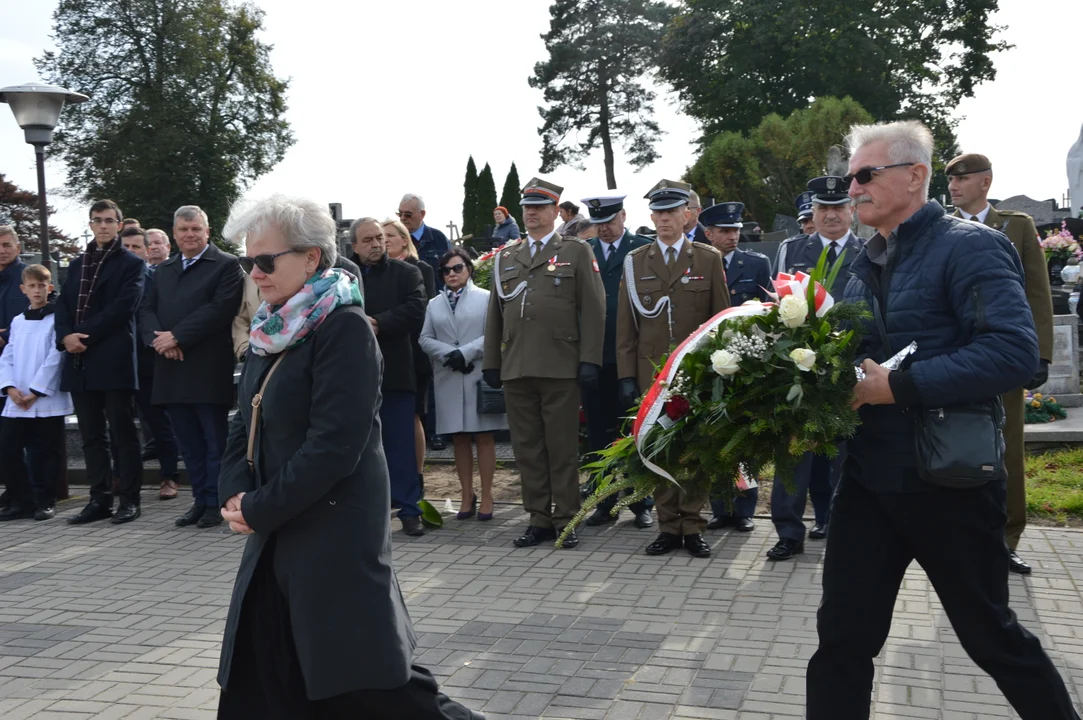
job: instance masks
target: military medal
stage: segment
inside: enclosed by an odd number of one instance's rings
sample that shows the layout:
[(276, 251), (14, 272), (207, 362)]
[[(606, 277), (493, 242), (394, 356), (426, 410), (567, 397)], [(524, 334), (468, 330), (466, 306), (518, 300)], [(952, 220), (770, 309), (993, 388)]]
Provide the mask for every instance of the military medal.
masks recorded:
[(556, 266), (557, 256), (553, 256), (550, 260), (546, 271), (552, 272), (556, 270)]
[(681, 278), (681, 283), (684, 284), (688, 284), (689, 282), (689, 277), (686, 275)]

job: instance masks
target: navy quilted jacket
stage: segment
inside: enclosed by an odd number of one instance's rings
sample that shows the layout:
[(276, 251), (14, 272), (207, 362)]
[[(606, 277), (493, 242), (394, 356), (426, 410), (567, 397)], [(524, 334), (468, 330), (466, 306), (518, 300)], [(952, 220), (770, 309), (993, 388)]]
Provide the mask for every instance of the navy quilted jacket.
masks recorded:
[(919, 345), (910, 368), (889, 376), (897, 405), (861, 407), (862, 424), (847, 449), (861, 466), (864, 485), (885, 491), (920, 491), (913, 468), (916, 464), (911, 417), (903, 411), (910, 407), (940, 407), (986, 400), (1021, 386), (1034, 375), (1039, 363), (1037, 337), (1024, 290), (1021, 260), (1009, 240), (1001, 233), (980, 224), (950, 217), (937, 202), (931, 201), (898, 228), (896, 250), (885, 269), (873, 264), (864, 250), (854, 262), (844, 296), (847, 302), (865, 302), (871, 310), (874, 292), (883, 309), (890, 350), (884, 349), (874, 320), (866, 322), (858, 355), (882, 362), (914, 340)]

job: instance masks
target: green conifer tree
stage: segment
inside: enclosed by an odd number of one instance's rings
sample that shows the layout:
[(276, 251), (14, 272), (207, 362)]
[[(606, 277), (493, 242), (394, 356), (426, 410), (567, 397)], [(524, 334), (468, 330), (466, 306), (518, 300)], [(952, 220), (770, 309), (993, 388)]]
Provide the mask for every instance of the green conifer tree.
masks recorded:
[(498, 206), (495, 185), (490, 166), (487, 162), (478, 177), (477, 188), (477, 201), (474, 227), (476, 234), (484, 233), (487, 226), (493, 225), (492, 211)]
[(500, 198), (499, 204), (507, 209), (522, 231), (523, 225), (522, 212), (520, 204), (521, 195), (520, 191), (521, 187), (519, 176), (515, 163), (513, 162), (508, 172)]
[(464, 199), (463, 204), (461, 232), (463, 236), (474, 233), (477, 214), (477, 199), (478, 175), (475, 163), (471, 155), (468, 160), (464, 185)]

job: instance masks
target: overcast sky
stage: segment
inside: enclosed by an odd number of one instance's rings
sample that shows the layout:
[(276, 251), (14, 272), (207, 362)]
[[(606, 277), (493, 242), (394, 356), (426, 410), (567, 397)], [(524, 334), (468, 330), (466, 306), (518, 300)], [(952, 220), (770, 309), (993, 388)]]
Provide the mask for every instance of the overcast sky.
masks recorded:
[[(462, 186), (467, 158), (472, 153), (479, 167), (490, 162), (499, 193), (511, 162), (516, 161), (523, 183), (537, 172), (540, 145), (537, 108), (542, 96), (526, 84), (534, 64), (546, 56), (540, 35), (548, 30), (548, 0), (402, 0), (392, 3), (343, 3), (336, 0), (258, 0), (266, 12), (264, 40), (274, 46), (271, 56), (276, 75), (291, 78), (288, 117), (298, 140), (280, 164), (247, 191), (256, 197), (278, 192), (303, 195), (325, 202), (341, 202), (346, 217), (391, 215), (404, 191), (425, 196), (430, 224), (445, 230), (449, 221), (461, 224)], [(1065, 157), (1083, 126), (1083, 78), (1070, 75), (1081, 66), (1072, 44), (1083, 26), (1083, 3), (1076, 0), (1002, 0), (994, 22), (1008, 27), (1001, 36), (1017, 47), (994, 57), (998, 79), (978, 87), (976, 97), (962, 102), (958, 133), (962, 150), (987, 153), (995, 167), (994, 197), (1019, 194), (1060, 200), (1067, 190)], [(616, 174), (620, 189), (629, 194), (629, 224), (634, 228), (649, 221), (642, 196), (659, 178), (677, 179), (694, 160), (695, 123), (681, 114), (674, 97), (663, 94), (658, 102), (657, 119), (665, 133), (659, 145), (662, 159), (638, 174), (618, 159)], [(38, 79), (31, 60), (49, 46), (54, 2), (2, 0), (4, 21), (0, 29), (0, 88)], [(36, 189), (32, 150), (8, 111), (0, 108), (0, 171), (21, 187)], [(564, 198), (575, 200), (606, 188), (600, 154), (589, 159), (584, 170), (561, 168), (548, 178), (565, 187)], [(69, 233), (81, 234), (86, 225), (84, 208), (53, 193), (64, 185), (63, 167), (50, 162), (47, 178), (51, 202), (60, 210), (53, 222)], [(211, 218), (219, 228), (224, 219)]]

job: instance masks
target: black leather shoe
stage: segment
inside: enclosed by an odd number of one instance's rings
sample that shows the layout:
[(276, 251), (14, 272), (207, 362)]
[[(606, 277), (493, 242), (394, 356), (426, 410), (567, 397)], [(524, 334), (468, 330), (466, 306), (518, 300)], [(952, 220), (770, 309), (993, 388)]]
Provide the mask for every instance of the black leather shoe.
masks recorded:
[(426, 532), (421, 520), (420, 516), (406, 516), (400, 518), (404, 534), (413, 537), (418, 537), (423, 536)]
[(24, 508), (20, 506), (9, 506), (0, 512), (0, 522), (10, 521), (24, 519), (29, 519), (34, 517), (34, 510), (31, 508)]
[(683, 542), (681, 537), (670, 533), (661, 532), (655, 541), (648, 545), (645, 551), (647, 555), (662, 555), (667, 554), (683, 546)]
[(68, 519), (68, 523), (76, 525), (88, 523), (110, 518), (113, 514), (111, 508), (92, 500), (80, 513), (73, 517)]
[(645, 510), (635, 514), (634, 523), (637, 528), (643, 529), (651, 527), (654, 525), (655, 521), (649, 510)]
[(447, 446), (445, 440), (440, 436), (434, 436), (429, 442), (429, 447), (433, 450), (437, 451), (441, 451), (445, 450)]
[(176, 527), (184, 527), (197, 524), (207, 509), (205, 505), (193, 504), (189, 510), (183, 515), (175, 520)]
[[(579, 544), (579, 539), (574, 529), (568, 533), (561, 546), (564, 549), (575, 549)], [(556, 532), (558, 537), (563, 530), (561, 530)]]
[(553, 529), (537, 527), (532, 525), (527, 527), (524, 533), (513, 542), (516, 547), (522, 548), (535, 546), (547, 541), (552, 541), (556, 539), (557, 535)]
[(617, 517), (613, 515), (607, 510), (598, 507), (585, 521), (585, 525), (594, 527), (616, 522)]
[(207, 507), (202, 515), (196, 523), (198, 529), (206, 529), (222, 525), (223, 521), (220, 508), (211, 507)]
[(714, 516), (708, 523), (706, 527), (709, 530), (715, 530), (722, 529), (728, 526), (732, 518), (728, 516), (720, 517)]
[(1031, 566), (1021, 559), (1015, 551), (1009, 551), (1009, 568), (1011, 572), (1022, 574), (1030, 574), (1032, 570)]
[(734, 529), (738, 532), (750, 532), (754, 530), (755, 524), (751, 518), (736, 518), (734, 522)]
[(141, 455), (141, 459), (145, 461), (158, 460), (158, 452), (156, 448), (152, 447), (148, 447), (143, 450)]
[(706, 542), (701, 534), (697, 533), (696, 534), (686, 535), (683, 538), (684, 547), (693, 557), (702, 558), (710, 557), (711, 552), (711, 548)]
[(787, 538), (783, 538), (778, 541), (775, 546), (766, 553), (767, 558), (773, 561), (785, 560), (792, 559), (795, 555), (804, 553), (804, 547), (803, 542)]
[(808, 534), (809, 539), (819, 540), (827, 538), (828, 528), (827, 524), (815, 524)]
[(55, 506), (48, 506), (35, 509), (33, 517), (35, 521), (40, 521), (49, 520), (55, 518), (56, 514)]
[(123, 524), (133, 521), (141, 516), (141, 510), (139, 505), (128, 503), (121, 503), (118, 509), (113, 515), (110, 522), (114, 524)]

